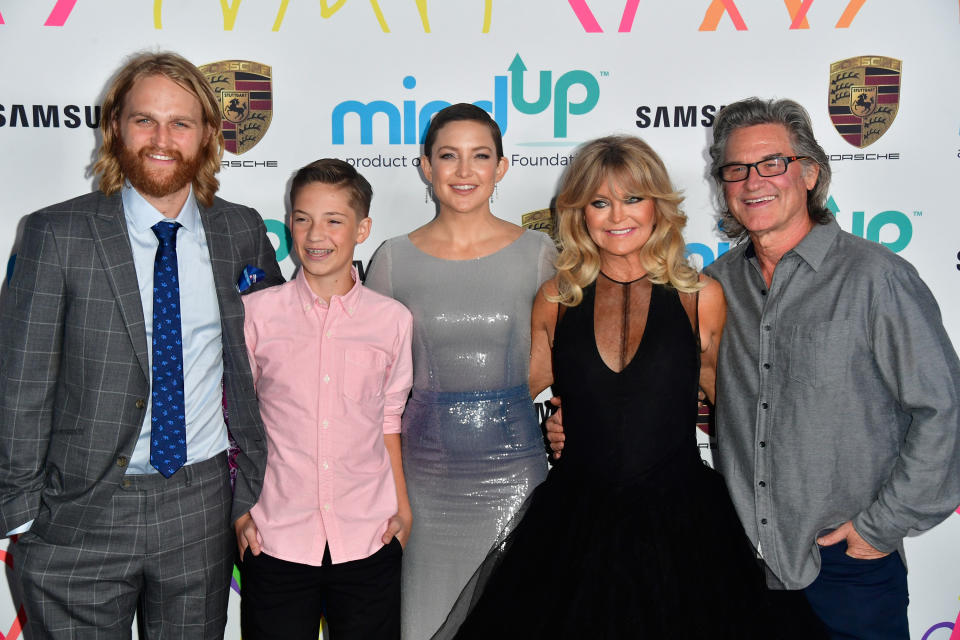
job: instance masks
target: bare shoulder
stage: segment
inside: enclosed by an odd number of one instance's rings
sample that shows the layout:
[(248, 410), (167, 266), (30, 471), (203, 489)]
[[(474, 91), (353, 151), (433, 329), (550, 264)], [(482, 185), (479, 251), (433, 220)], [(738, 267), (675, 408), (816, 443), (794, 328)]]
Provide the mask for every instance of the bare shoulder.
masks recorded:
[(700, 300), (701, 307), (708, 306), (725, 304), (725, 299), (722, 287), (718, 281), (704, 274), (700, 274), (699, 281), (704, 285), (700, 292)]
[(718, 281), (708, 276), (701, 274), (700, 281), (704, 285), (699, 293), (698, 310), (701, 326), (707, 329), (722, 328), (725, 322), (726, 310), (726, 302), (722, 287)]

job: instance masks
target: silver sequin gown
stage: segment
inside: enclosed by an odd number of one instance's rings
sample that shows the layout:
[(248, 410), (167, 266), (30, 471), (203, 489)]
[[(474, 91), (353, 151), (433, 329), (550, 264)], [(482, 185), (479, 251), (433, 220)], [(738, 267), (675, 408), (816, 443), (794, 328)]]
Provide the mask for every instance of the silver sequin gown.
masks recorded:
[(441, 625), (455, 599), (529, 492), (546, 477), (546, 457), (542, 437), (527, 386), (532, 302), (541, 283), (553, 275), (554, 244), (545, 233), (526, 230), (517, 240), (494, 254), (474, 260), (445, 260), (423, 253), (404, 235), (386, 241), (373, 256), (365, 285), (402, 302), (414, 315), (414, 388), (402, 419), (402, 448), (405, 474), (414, 518), (413, 529), (403, 557), (402, 622), (404, 640), (425, 640)]

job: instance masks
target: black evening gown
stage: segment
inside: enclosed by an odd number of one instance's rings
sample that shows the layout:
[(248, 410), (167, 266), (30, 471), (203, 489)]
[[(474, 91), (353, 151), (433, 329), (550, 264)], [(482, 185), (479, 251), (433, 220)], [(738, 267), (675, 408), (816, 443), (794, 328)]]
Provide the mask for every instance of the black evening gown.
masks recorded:
[(461, 595), (445, 623), (433, 638), (484, 639), (771, 638), (762, 628), (763, 577), (720, 475), (701, 462), (695, 434), (699, 370), (699, 343), (696, 332), (696, 296), (644, 280), (621, 284), (602, 276), (585, 290), (582, 304), (562, 310), (554, 341), (555, 390), (562, 399), (566, 439), (562, 458), (532, 494)]

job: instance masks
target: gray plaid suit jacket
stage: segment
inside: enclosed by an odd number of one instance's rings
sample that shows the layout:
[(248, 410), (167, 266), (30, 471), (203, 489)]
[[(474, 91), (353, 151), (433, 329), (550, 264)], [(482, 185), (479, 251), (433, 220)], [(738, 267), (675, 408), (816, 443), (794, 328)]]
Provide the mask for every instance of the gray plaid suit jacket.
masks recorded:
[[(28, 217), (8, 296), (0, 315), (0, 535), (34, 518), (31, 530), (50, 543), (69, 544), (78, 539), (103, 510), (121, 481), (144, 419), (150, 387), (146, 335), (137, 279), (119, 192), (109, 197), (97, 191), (39, 211)], [(234, 519), (249, 510), (259, 496), (266, 456), (264, 435), (243, 338), (243, 307), (236, 284), (246, 264), (261, 268), (267, 276), (255, 289), (284, 281), (264, 225), (257, 211), (217, 199), (210, 208), (199, 208), (209, 247), (222, 324), (224, 382), (231, 432), (241, 449), (233, 509)]]

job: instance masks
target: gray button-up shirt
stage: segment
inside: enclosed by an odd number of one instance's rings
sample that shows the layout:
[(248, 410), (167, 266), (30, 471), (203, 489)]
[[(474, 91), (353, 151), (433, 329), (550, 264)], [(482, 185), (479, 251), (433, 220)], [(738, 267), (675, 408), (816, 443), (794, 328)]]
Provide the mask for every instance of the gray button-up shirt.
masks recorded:
[(718, 462), (745, 530), (776, 578), (770, 581), (773, 588), (803, 589), (818, 576), (820, 560), (815, 538), (851, 519), (862, 538), (881, 551), (902, 550), (902, 538), (910, 531), (926, 530), (946, 518), (960, 504), (960, 363), (944, 329), (936, 301), (913, 267), (883, 246), (852, 236), (833, 222), (815, 226), (808, 235), (779, 261), (768, 290), (750, 241), (735, 247), (706, 270), (723, 285), (728, 305), (727, 321), (719, 353), (717, 399)]

